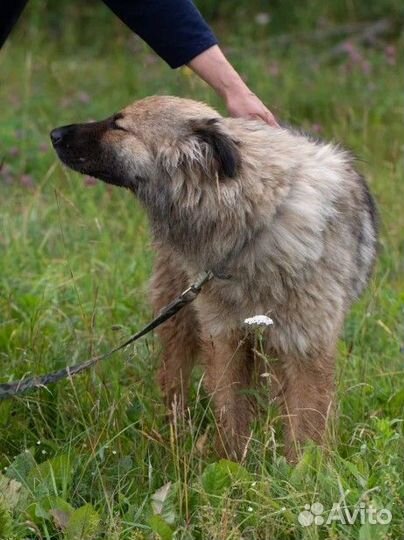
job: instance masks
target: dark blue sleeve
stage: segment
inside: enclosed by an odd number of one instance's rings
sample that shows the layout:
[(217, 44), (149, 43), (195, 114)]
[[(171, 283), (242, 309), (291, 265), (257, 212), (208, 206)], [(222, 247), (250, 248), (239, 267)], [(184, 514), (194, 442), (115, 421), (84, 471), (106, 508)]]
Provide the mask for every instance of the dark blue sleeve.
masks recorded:
[(196, 56), (217, 43), (216, 37), (191, 0), (103, 0), (116, 15), (132, 30), (137, 34), (163, 59), (173, 68), (186, 64)]

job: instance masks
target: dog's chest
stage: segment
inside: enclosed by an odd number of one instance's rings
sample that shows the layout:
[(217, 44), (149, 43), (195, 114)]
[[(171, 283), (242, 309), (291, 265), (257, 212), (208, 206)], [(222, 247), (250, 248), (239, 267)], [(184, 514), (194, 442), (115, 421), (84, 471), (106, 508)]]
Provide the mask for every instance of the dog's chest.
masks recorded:
[(249, 287), (245, 284), (237, 280), (231, 279), (214, 279), (197, 299), (196, 306), (201, 324), (212, 335), (217, 335), (240, 329), (244, 324), (244, 320), (258, 314), (267, 314), (270, 310), (270, 303), (269, 294), (262, 291), (254, 290), (253, 286)]

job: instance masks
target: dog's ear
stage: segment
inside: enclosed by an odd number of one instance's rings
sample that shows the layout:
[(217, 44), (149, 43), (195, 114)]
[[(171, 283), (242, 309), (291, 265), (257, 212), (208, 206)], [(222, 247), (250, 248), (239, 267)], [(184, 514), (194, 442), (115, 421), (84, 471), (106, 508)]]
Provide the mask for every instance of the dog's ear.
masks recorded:
[[(219, 118), (209, 118), (211, 119), (191, 120), (189, 123), (191, 130), (191, 139), (196, 139), (198, 145), (208, 147), (202, 150), (202, 154), (208, 161), (213, 159), (215, 172), (222, 178), (226, 177), (233, 178), (238, 174), (241, 163), (241, 156), (237, 141), (232, 138), (223, 128)], [(209, 169), (210, 164), (206, 162), (206, 168)]]

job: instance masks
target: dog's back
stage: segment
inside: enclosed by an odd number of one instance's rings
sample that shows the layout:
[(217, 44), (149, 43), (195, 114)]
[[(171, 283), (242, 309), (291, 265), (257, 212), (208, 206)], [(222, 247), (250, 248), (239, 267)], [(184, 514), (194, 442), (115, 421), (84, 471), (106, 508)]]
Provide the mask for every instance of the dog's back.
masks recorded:
[[(200, 263), (210, 250), (209, 242), (213, 243), (224, 263), (224, 272), (232, 276), (231, 281), (212, 284), (212, 303), (216, 295), (218, 307), (217, 325), (236, 325), (253, 313), (271, 311), (276, 318), (293, 304), (306, 312), (305, 319), (310, 318), (310, 311), (322, 312), (317, 303), (324, 307), (328, 300), (333, 319), (342, 318), (351, 304), (359, 295), (368, 281), (376, 255), (376, 213), (375, 206), (363, 177), (355, 171), (353, 156), (335, 146), (315, 141), (293, 131), (269, 128), (261, 124), (229, 119), (225, 123), (229, 133), (239, 144), (242, 164), (238, 179), (231, 181), (222, 190), (223, 220), (207, 241), (206, 249), (199, 243)], [(280, 334), (289, 326), (284, 318), (278, 325)], [(319, 314), (318, 326), (322, 327), (325, 321)], [(271, 332), (272, 338), (279, 331), (275, 328)], [(288, 339), (290, 350), (294, 340)], [(239, 306), (234, 311), (233, 303)], [(288, 311), (286, 319), (291, 319)]]

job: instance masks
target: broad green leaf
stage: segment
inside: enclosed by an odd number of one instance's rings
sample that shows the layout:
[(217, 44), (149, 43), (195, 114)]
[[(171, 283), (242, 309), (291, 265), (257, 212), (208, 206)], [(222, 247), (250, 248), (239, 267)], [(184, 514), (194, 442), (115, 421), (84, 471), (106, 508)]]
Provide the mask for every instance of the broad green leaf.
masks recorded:
[(66, 540), (92, 540), (95, 536), (98, 530), (100, 522), (100, 517), (91, 504), (87, 504), (73, 511), (70, 516), (65, 531), (65, 536)]
[(317, 476), (318, 471), (320, 467), (321, 457), (321, 452), (320, 448), (313, 443), (308, 443), (304, 450), (303, 454), (301, 458), (295, 466), (290, 476), (290, 482), (297, 486), (305, 482), (306, 478), (312, 475)]
[(27, 478), (30, 471), (36, 466), (36, 462), (31, 452), (27, 450), (16, 456), (14, 460), (8, 468), (6, 474), (8, 478), (14, 479), (22, 483), (26, 483)]
[(173, 540), (173, 532), (169, 524), (165, 521), (161, 515), (156, 515), (152, 516), (149, 520), (149, 524), (153, 532), (157, 534), (161, 540)]
[(60, 510), (69, 514), (73, 513), (74, 512), (74, 508), (66, 501), (63, 498), (59, 497), (46, 497), (44, 501), (43, 502), (43, 506), (50, 512), (53, 510)]
[(242, 465), (228, 460), (223, 459), (218, 462), (210, 464), (206, 467), (202, 475), (201, 480), (202, 486), (207, 494), (209, 495), (212, 503), (216, 505), (219, 503), (220, 499), (227, 491), (231, 486), (241, 481), (246, 482), (251, 481), (250, 476), (246, 469)]
[(46, 496), (39, 500), (40, 501), (36, 501), (30, 506), (29, 514), (33, 516), (33, 518), (38, 517), (43, 519), (55, 521), (54, 517), (58, 512), (62, 512), (69, 517), (74, 512), (74, 508), (68, 503), (60, 497), (54, 496)]
[(27, 478), (27, 485), (37, 497), (65, 495), (71, 482), (73, 471), (72, 455), (68, 454), (61, 454), (38, 465), (31, 469)]

